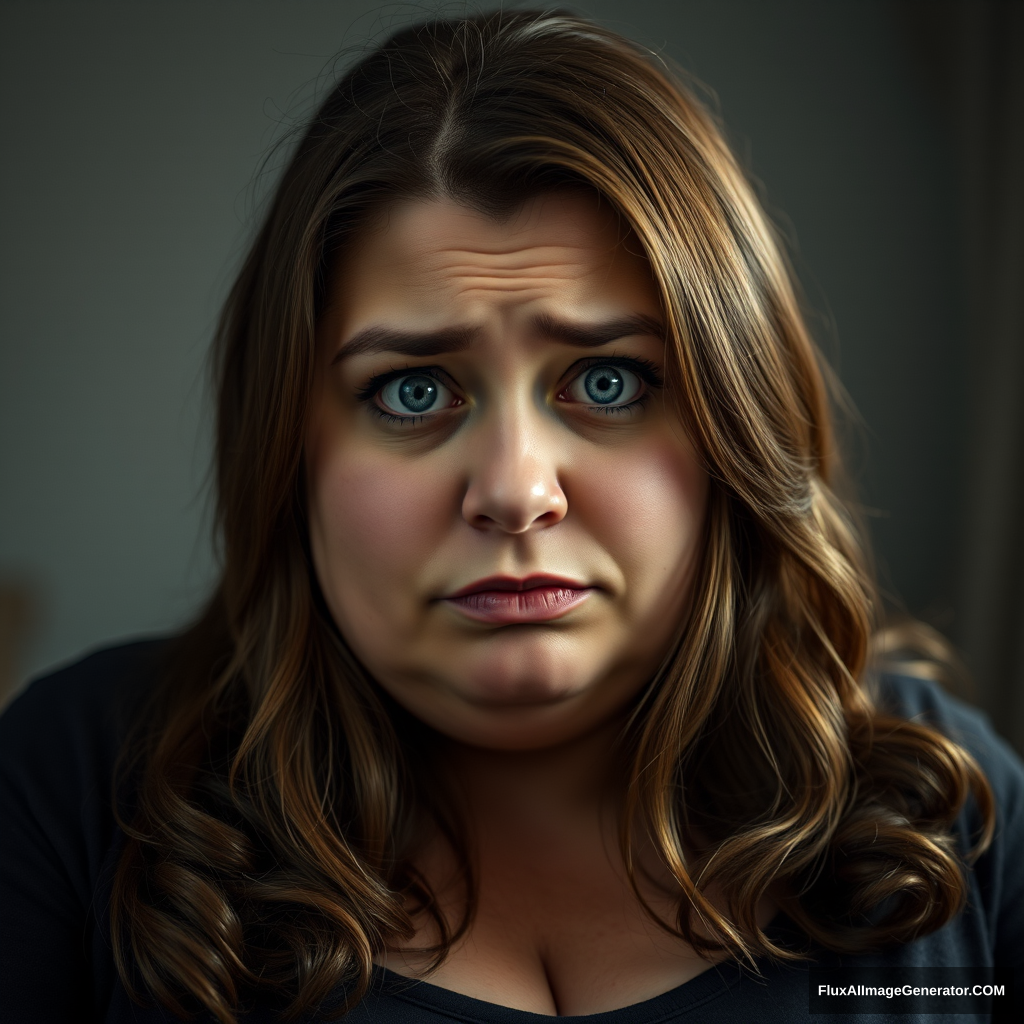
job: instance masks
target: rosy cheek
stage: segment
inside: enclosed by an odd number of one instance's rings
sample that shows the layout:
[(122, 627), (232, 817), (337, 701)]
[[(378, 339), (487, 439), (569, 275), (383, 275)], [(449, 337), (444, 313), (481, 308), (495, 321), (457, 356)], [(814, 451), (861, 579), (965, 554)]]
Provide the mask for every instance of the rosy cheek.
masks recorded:
[(451, 504), (441, 477), (403, 460), (389, 467), (387, 457), (377, 453), (372, 456), (349, 455), (321, 460), (312, 496), (323, 564), (318, 566), (325, 592), (334, 610), (354, 614), (357, 606), (382, 613), (393, 606), (395, 594), (411, 594), (417, 572), (438, 544), (450, 517)]
[(584, 476), (576, 491), (581, 513), (623, 570), (633, 577), (633, 596), (646, 595), (678, 577), (680, 568), (688, 564), (699, 541), (707, 497), (707, 477), (695, 459), (670, 437), (647, 445), (640, 451), (632, 450), (626, 459), (612, 452)]

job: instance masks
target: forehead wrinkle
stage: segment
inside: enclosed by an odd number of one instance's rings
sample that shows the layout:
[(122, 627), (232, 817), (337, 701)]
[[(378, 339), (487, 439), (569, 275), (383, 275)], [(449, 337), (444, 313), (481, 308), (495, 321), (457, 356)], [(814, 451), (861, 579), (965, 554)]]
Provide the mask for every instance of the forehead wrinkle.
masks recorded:
[[(498, 238), (489, 246), (468, 246), (464, 244), (447, 244), (443, 241), (437, 241), (432, 244), (421, 246), (424, 254), (431, 252), (439, 254), (459, 254), (472, 258), (495, 259), (499, 260), (518, 255), (530, 260), (538, 258), (533, 254), (553, 253), (555, 259), (560, 258), (565, 252), (592, 252), (593, 248), (590, 240), (568, 241), (561, 239), (557, 242), (529, 244), (516, 244), (514, 240)], [(614, 246), (607, 250), (609, 257), (614, 251)]]
[(474, 287), (496, 287), (507, 288), (519, 285), (532, 287), (545, 282), (564, 281), (575, 281), (587, 276), (586, 272), (578, 273), (561, 268), (558, 272), (541, 270), (530, 273), (519, 271), (510, 271), (505, 273), (453, 271), (439, 275), (442, 280), (461, 286)]
[(502, 281), (515, 278), (530, 280), (546, 279), (555, 280), (576, 280), (594, 273), (595, 269), (581, 261), (569, 263), (561, 260), (551, 263), (527, 263), (516, 265), (486, 265), (482, 266), (478, 263), (445, 263), (426, 269), (427, 276), (435, 274), (447, 280), (489, 280)]
[(494, 293), (499, 292), (508, 298), (515, 297), (519, 303), (528, 303), (545, 299), (549, 297), (547, 291), (535, 283), (529, 282), (502, 282), (497, 284), (471, 286), (461, 290), (462, 299), (468, 303), (479, 300), (488, 301), (494, 298)]
[[(498, 250), (487, 251), (456, 247), (439, 246), (435, 245), (406, 249), (407, 256), (403, 262), (415, 266), (427, 265), (439, 268), (454, 267), (485, 267), (489, 269), (516, 271), (563, 266), (567, 263), (596, 268), (605, 264), (606, 260), (595, 260), (591, 248), (584, 245), (553, 244), (527, 247), (512, 246)], [(609, 265), (613, 260), (614, 252), (610, 250), (605, 254)]]
[[(415, 318), (432, 323), (442, 307), (449, 316), (459, 311), (459, 320), (481, 322), (489, 320), (488, 308), (505, 316), (515, 307), (550, 303), (567, 312), (594, 305), (603, 310), (616, 291), (617, 269), (621, 264), (619, 234), (591, 224), (578, 225), (573, 217), (529, 218), (523, 229), (503, 234), (492, 221), (474, 215), (451, 218), (431, 205), (411, 211), (414, 216), (390, 219), (366, 238), (361, 251), (349, 255), (355, 261), (356, 279), (367, 283), (394, 316), (402, 309)], [(357, 293), (364, 287), (353, 281)]]

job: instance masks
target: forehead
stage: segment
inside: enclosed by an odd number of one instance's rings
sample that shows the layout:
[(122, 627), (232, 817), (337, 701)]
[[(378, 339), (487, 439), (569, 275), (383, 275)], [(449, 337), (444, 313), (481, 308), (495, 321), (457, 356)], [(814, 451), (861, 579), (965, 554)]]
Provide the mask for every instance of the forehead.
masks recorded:
[(554, 193), (533, 198), (501, 221), (451, 200), (407, 201), (384, 210), (362, 231), (339, 264), (331, 303), (355, 331), (363, 317), (386, 312), (390, 320), (413, 318), (444, 318), (456, 308), (461, 319), (487, 316), (501, 310), (511, 313), (541, 306), (570, 308), (585, 306), (590, 314), (621, 311), (623, 307), (657, 316), (661, 304), (647, 263), (637, 239), (610, 205), (594, 196), (571, 193)]

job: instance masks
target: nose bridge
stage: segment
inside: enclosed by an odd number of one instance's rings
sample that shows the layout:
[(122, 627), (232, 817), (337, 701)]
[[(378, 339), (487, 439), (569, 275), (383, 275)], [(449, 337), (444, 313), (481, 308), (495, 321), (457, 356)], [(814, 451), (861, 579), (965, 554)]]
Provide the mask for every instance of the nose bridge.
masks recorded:
[(559, 480), (559, 446), (547, 414), (526, 388), (509, 391), (492, 401), (481, 415), (463, 507), (464, 518), (474, 527), (518, 533), (558, 523), (566, 513), (566, 499)]

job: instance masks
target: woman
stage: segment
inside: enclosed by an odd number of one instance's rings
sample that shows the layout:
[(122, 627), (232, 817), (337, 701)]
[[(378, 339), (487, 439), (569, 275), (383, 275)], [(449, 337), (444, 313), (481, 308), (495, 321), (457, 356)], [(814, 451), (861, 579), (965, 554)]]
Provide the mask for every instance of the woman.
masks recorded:
[(618, 1020), (804, 1018), (810, 969), (843, 960), (875, 984), (885, 964), (923, 984), (956, 965), (980, 982), (1001, 981), (1021, 958), (1023, 873), (1005, 854), (1024, 838), (1022, 770), (975, 715), (922, 682), (878, 678), (867, 662), (876, 604), (857, 533), (830, 484), (837, 470), (822, 373), (775, 239), (713, 121), (652, 57), (615, 35), (567, 15), (523, 12), (428, 24), (402, 31), (351, 69), (309, 123), (229, 300), (220, 328), (217, 481), (225, 573), (205, 613), (184, 637), (105, 652), (32, 687), (5, 718), (3, 887), (11, 912), (4, 953), (12, 985), (3, 1020), (303, 1019), (525, 1021), (540, 1013)]

